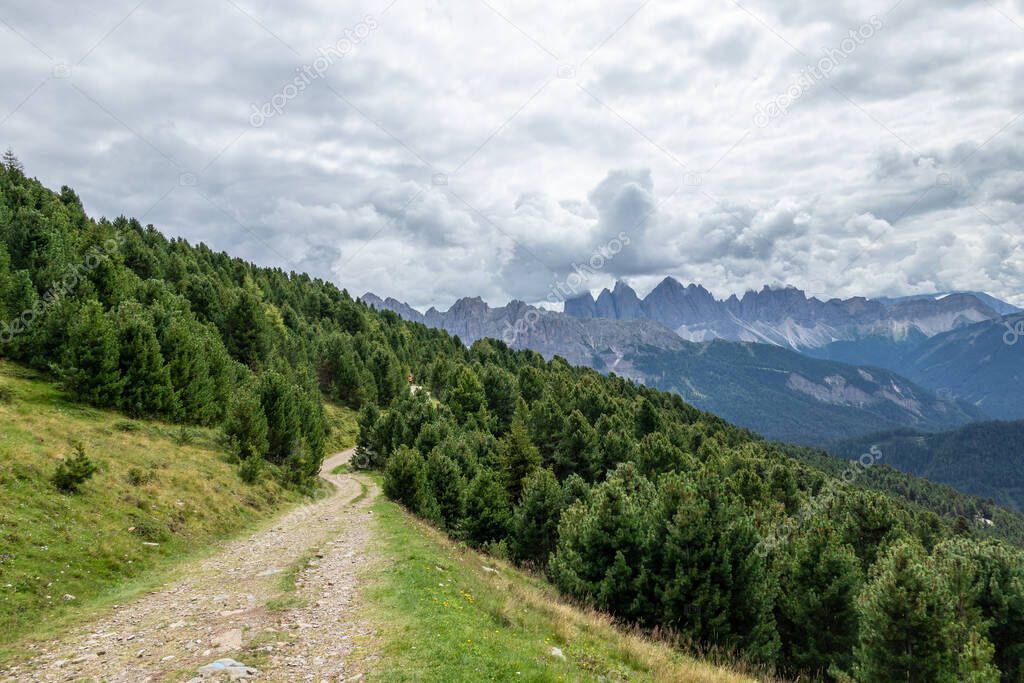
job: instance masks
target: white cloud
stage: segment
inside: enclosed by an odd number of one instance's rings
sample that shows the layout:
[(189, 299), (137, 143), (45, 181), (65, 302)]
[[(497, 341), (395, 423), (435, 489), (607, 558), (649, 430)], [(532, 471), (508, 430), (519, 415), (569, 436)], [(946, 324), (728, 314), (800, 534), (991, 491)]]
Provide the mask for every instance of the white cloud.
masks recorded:
[[(478, 293), (496, 304), (512, 297), (540, 301), (556, 281), (622, 230), (632, 243), (601, 269), (594, 288), (625, 276), (643, 290), (667, 274), (701, 282), (720, 295), (770, 282), (788, 282), (820, 296), (903, 294), (938, 288), (982, 289), (1023, 303), (1024, 110), (1022, 33), (1021, 3), (840, 2), (825, 6), (787, 0), (699, 6), (619, 0), (596, 3), (398, 1), (375, 6), (310, 0), (284, 5), (263, 0), (165, 3), (63, 3), (52, 0), (3, 8), (0, 27), (0, 146), (12, 146), (29, 169), (50, 186), (72, 185), (95, 215), (135, 214), (165, 230), (266, 264), (312, 271), (358, 293), (370, 289), (424, 306)], [(335, 45), (370, 16), (375, 27), (258, 129), (248, 123), (252, 108), (281, 92), (325, 47)], [(881, 27), (765, 126), (755, 125), (756, 107), (786, 94), (806, 70), (874, 16)]]

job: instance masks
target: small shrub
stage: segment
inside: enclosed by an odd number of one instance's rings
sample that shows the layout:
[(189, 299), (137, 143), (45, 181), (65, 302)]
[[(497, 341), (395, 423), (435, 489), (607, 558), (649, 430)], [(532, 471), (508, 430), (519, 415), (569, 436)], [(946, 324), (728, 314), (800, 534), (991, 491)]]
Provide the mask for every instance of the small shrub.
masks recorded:
[(13, 390), (10, 386), (4, 385), (0, 385), (0, 404), (9, 404), (13, 402), (14, 398), (14, 394)]
[(181, 427), (176, 433), (174, 439), (177, 445), (182, 446), (191, 445), (195, 440), (196, 436), (195, 432), (185, 427)]
[(130, 433), (139, 431), (140, 425), (134, 421), (128, 420), (120, 420), (114, 423), (114, 428), (123, 432)]
[(137, 467), (131, 467), (127, 473), (127, 479), (130, 485), (137, 487), (150, 483), (154, 478), (154, 474), (152, 470), (147, 471)]
[(59, 490), (65, 493), (77, 493), (80, 489), (81, 485), (95, 474), (97, 467), (86, 455), (84, 448), (81, 444), (74, 444), (74, 455), (60, 461), (51, 479), (54, 486)]
[(132, 533), (148, 542), (162, 542), (170, 539), (170, 534), (168, 529), (165, 524), (154, 518), (146, 516), (133, 516), (133, 522)]
[(252, 456), (243, 459), (239, 468), (239, 476), (246, 484), (254, 484), (259, 480), (263, 471), (263, 459), (258, 456)]

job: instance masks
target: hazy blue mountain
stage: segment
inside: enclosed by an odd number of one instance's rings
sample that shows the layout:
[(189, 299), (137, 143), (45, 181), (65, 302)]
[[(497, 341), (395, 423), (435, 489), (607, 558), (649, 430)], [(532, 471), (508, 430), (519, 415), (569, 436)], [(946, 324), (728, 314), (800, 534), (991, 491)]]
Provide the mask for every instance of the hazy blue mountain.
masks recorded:
[(888, 297), (876, 298), (875, 300), (889, 305), (914, 300), (936, 300), (954, 294), (967, 294), (975, 297), (991, 308), (1000, 315), (1007, 315), (1018, 312), (1024, 311), (1019, 307), (985, 293), (976, 291), (950, 291), (948, 292), (940, 292), (929, 294), (890, 298)]
[(774, 345), (715, 341), (703, 343), (687, 343), (681, 350), (645, 349), (624, 360), (649, 385), (679, 393), (687, 402), (768, 437), (808, 445), (821, 445), (827, 441), (900, 427), (912, 427), (925, 431), (949, 429), (983, 417), (981, 411), (955, 400), (949, 400), (892, 372), (878, 368), (866, 368), (812, 358)]
[(846, 342), (838, 342), (806, 352), (817, 357), (855, 364), (876, 365), (896, 372), (924, 386), (970, 403), (992, 418), (1008, 420), (1024, 418), (1024, 313), (1018, 313), (956, 329), (928, 338), (921, 336), (903, 343), (897, 343), (885, 338), (876, 337)]

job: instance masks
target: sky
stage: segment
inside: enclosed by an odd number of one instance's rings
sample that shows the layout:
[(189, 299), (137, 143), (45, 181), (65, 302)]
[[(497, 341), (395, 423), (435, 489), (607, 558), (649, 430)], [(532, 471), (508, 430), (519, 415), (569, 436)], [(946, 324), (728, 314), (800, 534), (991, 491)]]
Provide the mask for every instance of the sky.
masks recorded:
[(822, 298), (913, 294), (955, 289), (982, 290), (1024, 306), (1024, 0), (906, 0), (817, 3), (777, 0), (543, 2), (531, 0), (372, 0), (336, 2), (247, 0), (118, 0), (67, 2), (8, 0), (0, 10), (0, 148), (12, 148), (29, 172), (51, 187), (72, 186), (93, 216), (135, 216), (161, 230), (259, 263), (327, 278), (357, 296), (367, 291), (442, 310), (462, 296), (480, 296), (490, 303), (552, 301), (552, 290), (574, 294), (625, 279), (642, 295), (667, 275), (702, 284), (720, 297), (765, 285), (794, 285)]

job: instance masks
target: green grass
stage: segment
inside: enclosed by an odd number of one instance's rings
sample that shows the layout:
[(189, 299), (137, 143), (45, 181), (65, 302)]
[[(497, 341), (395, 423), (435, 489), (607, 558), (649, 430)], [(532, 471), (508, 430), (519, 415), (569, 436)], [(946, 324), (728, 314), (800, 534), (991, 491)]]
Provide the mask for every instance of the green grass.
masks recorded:
[[(382, 564), (369, 570), (363, 596), (367, 618), (381, 629), (371, 648), (377, 655), (367, 681), (531, 681), (652, 680), (737, 682), (751, 679), (700, 662), (664, 644), (619, 629), (605, 616), (572, 606), (558, 599), (553, 588), (543, 580), (523, 573), (504, 563), (454, 543), (438, 531), (410, 516), (395, 504), (382, 498), (373, 505)], [(553, 654), (552, 647), (559, 647), (565, 658)]]
[[(49, 636), (111, 604), (124, 601), (166, 579), (172, 568), (207, 551), (213, 541), (235, 535), (299, 499), (271, 481), (247, 486), (220, 450), (217, 432), (142, 420), (129, 420), (120, 414), (72, 403), (46, 379), (20, 367), (0, 362), (0, 454), (0, 622), (0, 661), (23, 653), (27, 640)], [(76, 495), (58, 493), (49, 480), (60, 456), (70, 453), (72, 439), (81, 442), (99, 470)]]
[(358, 413), (352, 410), (336, 404), (324, 403), (324, 409), (326, 418), (331, 428), (331, 432), (328, 436), (328, 453), (334, 453), (348, 449), (356, 445), (359, 430), (358, 423)]

